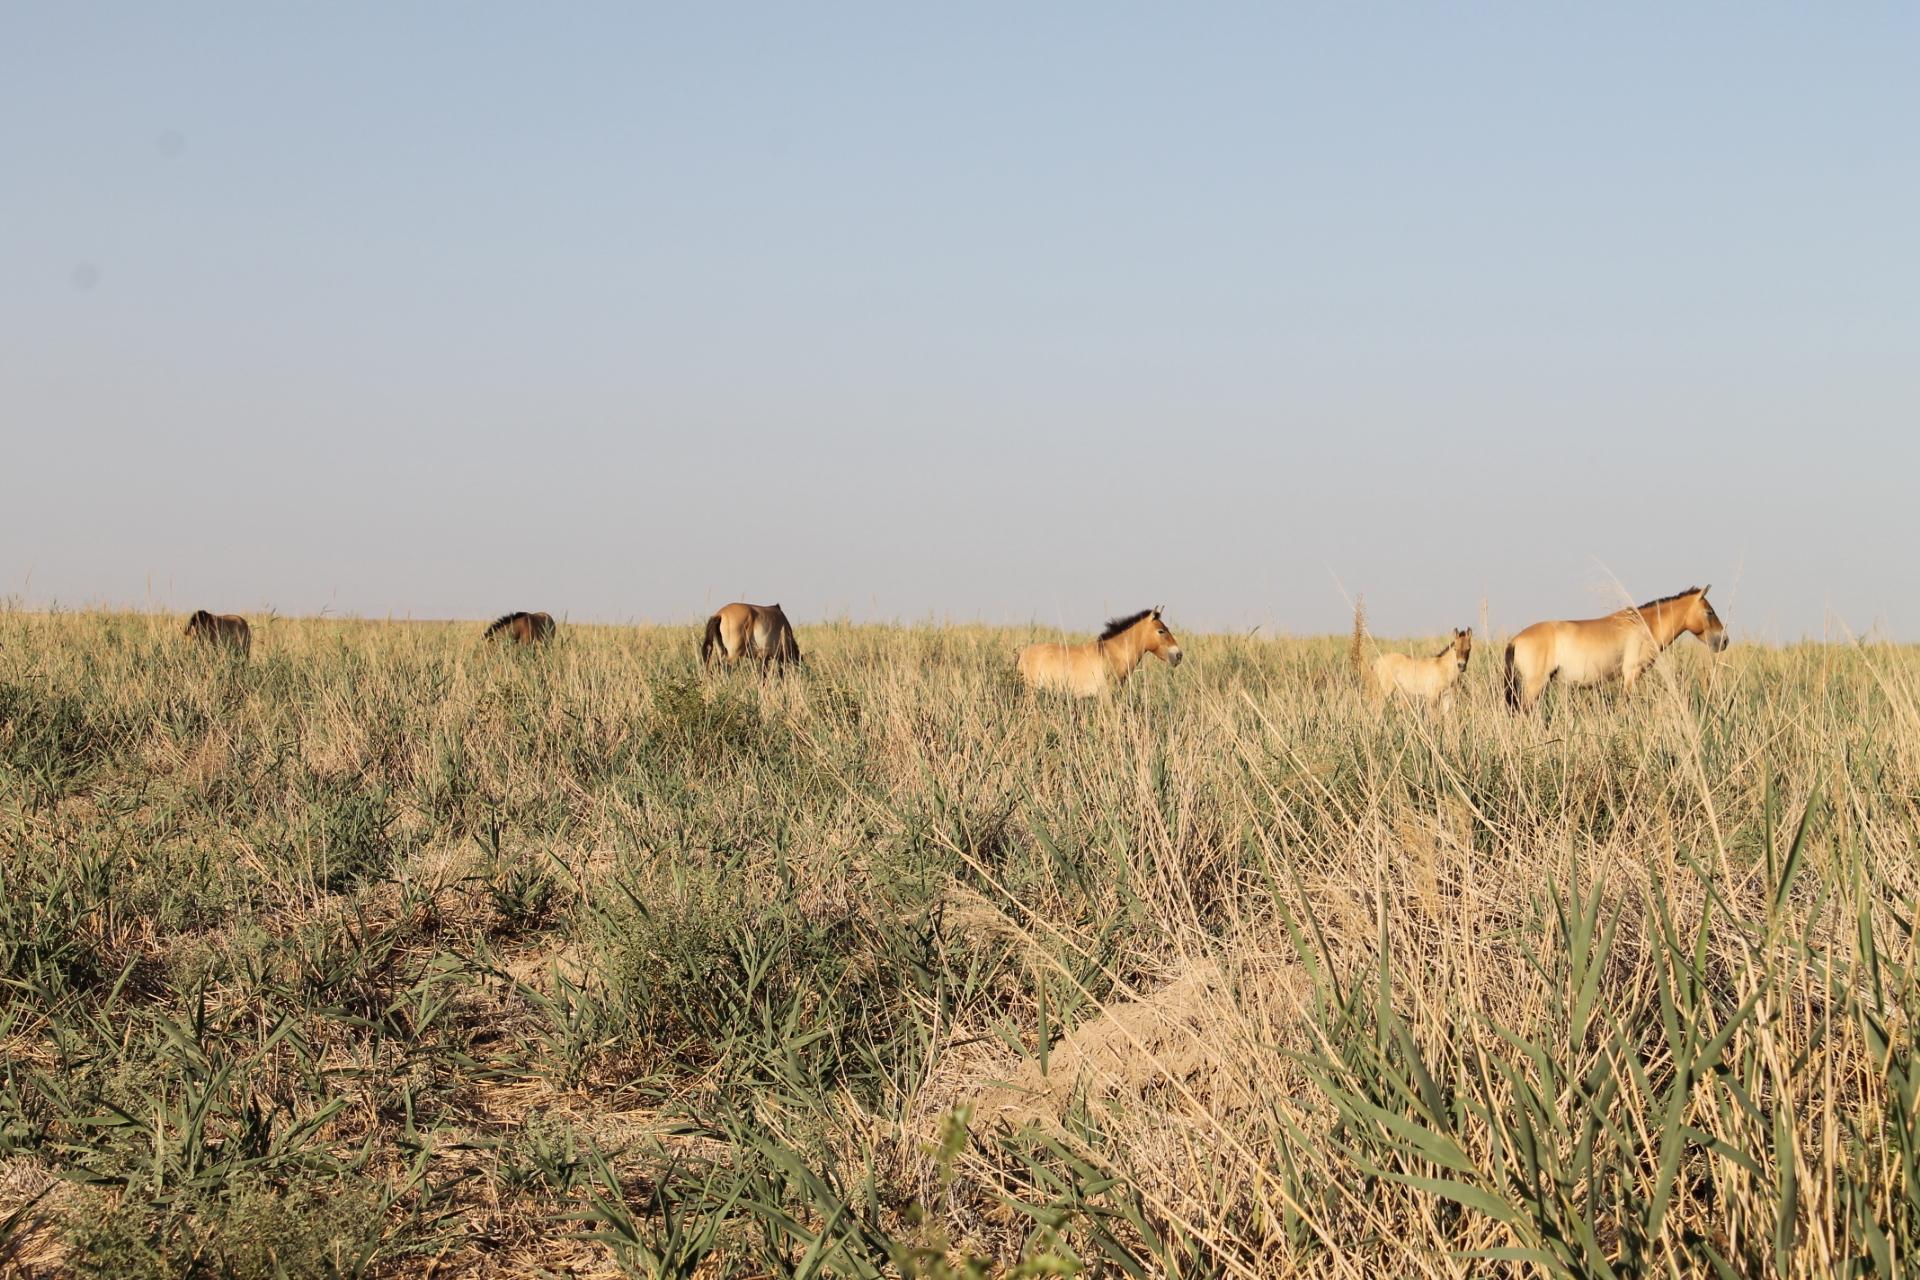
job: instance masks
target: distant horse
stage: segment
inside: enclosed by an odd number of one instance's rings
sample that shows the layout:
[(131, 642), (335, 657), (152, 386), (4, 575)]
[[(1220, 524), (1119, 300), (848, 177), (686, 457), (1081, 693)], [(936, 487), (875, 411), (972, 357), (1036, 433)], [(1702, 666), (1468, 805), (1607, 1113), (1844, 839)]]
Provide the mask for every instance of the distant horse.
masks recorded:
[(555, 632), (555, 621), (545, 612), (531, 613), (523, 611), (516, 611), (501, 616), (489, 625), (482, 638), (491, 641), (498, 635), (504, 634), (510, 642), (520, 645), (528, 645), (550, 641)]
[(195, 612), (189, 618), (184, 634), (214, 647), (236, 650), (244, 656), (250, 654), (250, 627), (243, 617), (236, 615), (214, 615), (203, 609)]
[(1176, 667), (1184, 657), (1176, 639), (1162, 621), (1160, 605), (1131, 615), (1111, 619), (1096, 641), (1078, 644), (1042, 643), (1026, 647), (1017, 658), (1017, 669), (1022, 678), (1033, 688), (1061, 691), (1079, 697), (1092, 696), (1121, 685), (1149, 652)]
[(1571, 685), (1594, 685), (1621, 675), (1629, 692), (1642, 672), (1682, 633), (1692, 633), (1718, 653), (1730, 642), (1723, 624), (1706, 598), (1709, 587), (1694, 588), (1635, 607), (1627, 607), (1601, 618), (1569, 621), (1543, 621), (1525, 628), (1508, 643), (1505, 656), (1505, 687), (1508, 706), (1517, 711), (1531, 711), (1552, 679), (1556, 677)]
[(1472, 645), (1471, 629), (1454, 629), (1448, 646), (1430, 659), (1391, 652), (1379, 655), (1369, 668), (1364, 660), (1363, 641), (1365, 633), (1362, 614), (1357, 607), (1351, 659), (1356, 672), (1370, 687), (1378, 703), (1395, 694), (1444, 710), (1451, 706), (1455, 687), (1468, 666)]
[(702, 668), (710, 668), (716, 656), (730, 665), (744, 658), (756, 658), (764, 671), (773, 664), (801, 663), (802, 656), (791, 626), (779, 603), (763, 606), (735, 602), (724, 606), (708, 619), (700, 651)]

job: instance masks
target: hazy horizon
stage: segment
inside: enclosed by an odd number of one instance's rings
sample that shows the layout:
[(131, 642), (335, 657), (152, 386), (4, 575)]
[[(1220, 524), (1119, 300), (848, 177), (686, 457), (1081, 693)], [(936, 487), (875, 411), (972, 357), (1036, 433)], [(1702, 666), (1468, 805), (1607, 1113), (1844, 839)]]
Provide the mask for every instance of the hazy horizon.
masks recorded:
[(26, 603), (483, 620), (522, 607), (577, 621), (693, 621), (730, 599), (780, 600), (797, 621), (953, 619), (1093, 630), (1104, 617), (1156, 603), (1191, 631), (1342, 632), (1359, 593), (1380, 636), (1430, 635), (1487, 618), (1498, 631), (1708, 584), (1734, 636), (1783, 641), (1872, 629), (1920, 640), (1920, 518), (1911, 495), (1920, 458), (1920, 169), (1913, 164), (1913, 11), (1669, 11), (992, 8), (955, 17), (878, 7), (635, 12), (626, 8), (262, 11), (19, 5), (0, 18), (0, 407), (8, 481), (0, 511), (0, 596)]
[[(790, 609), (796, 629), (812, 626), (978, 626), (1015, 630), (1025, 627), (1094, 634), (1112, 617), (1137, 611), (1127, 607), (1098, 612), (1081, 623), (1053, 622), (1039, 617), (991, 619), (930, 612), (914, 615), (857, 614), (849, 610), (813, 615)], [(478, 628), (518, 610), (430, 616), (403, 612), (370, 613), (325, 607), (311, 612), (281, 610), (269, 604), (254, 610), (240, 610), (257, 628), (270, 617), (292, 621), (333, 621), (383, 625), (472, 625)], [(158, 602), (30, 600), (18, 595), (0, 598), (0, 607), (16, 607), (40, 617), (65, 613), (103, 613), (180, 620), (201, 606), (180, 606)], [(1352, 628), (1354, 606), (1350, 600), (1341, 616), (1330, 618), (1327, 626), (1299, 628), (1259, 622), (1241, 626), (1191, 626), (1169, 609), (1166, 620), (1181, 633), (1305, 639), (1346, 636)], [(1857, 628), (1835, 614), (1822, 634), (1776, 635), (1732, 628), (1743, 642), (1774, 646), (1811, 642), (1896, 640), (1880, 622)], [(1502, 621), (1489, 604), (1485, 634), (1510, 635), (1531, 622), (1548, 618), (1594, 617), (1620, 608), (1627, 601), (1613, 586), (1593, 585), (1587, 603), (1556, 613)], [(713, 610), (704, 608), (684, 616), (634, 614), (616, 617), (581, 617), (550, 610), (560, 626), (691, 628), (690, 636)], [(1379, 640), (1393, 641), (1444, 638), (1450, 627), (1393, 631), (1376, 624), (1371, 604), (1362, 597), (1368, 634)], [(1468, 615), (1455, 621), (1483, 634), (1478, 603)]]

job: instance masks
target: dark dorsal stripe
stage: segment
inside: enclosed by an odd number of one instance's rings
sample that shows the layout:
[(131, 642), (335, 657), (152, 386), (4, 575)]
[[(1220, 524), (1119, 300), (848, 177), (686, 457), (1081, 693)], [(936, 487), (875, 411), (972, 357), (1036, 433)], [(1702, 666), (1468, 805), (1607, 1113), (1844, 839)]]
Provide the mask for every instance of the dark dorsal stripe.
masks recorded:
[(1657, 606), (1681, 600), (1700, 593), (1700, 587), (1691, 587), (1683, 591), (1664, 597), (1650, 601), (1637, 607), (1641, 611), (1649, 610)]
[(1112, 639), (1154, 613), (1153, 608), (1148, 608), (1131, 615), (1110, 619), (1098, 638), (1102, 641)]

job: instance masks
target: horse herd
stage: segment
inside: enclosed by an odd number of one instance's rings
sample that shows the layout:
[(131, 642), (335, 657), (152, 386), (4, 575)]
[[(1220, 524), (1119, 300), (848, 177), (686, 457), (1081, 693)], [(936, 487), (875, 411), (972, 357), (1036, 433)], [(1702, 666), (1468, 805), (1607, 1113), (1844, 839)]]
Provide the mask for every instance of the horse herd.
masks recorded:
[[(1725, 627), (1707, 599), (1708, 587), (1697, 587), (1593, 619), (1541, 621), (1522, 629), (1505, 647), (1506, 702), (1515, 711), (1531, 711), (1554, 678), (1571, 685), (1594, 685), (1620, 677), (1628, 691), (1656, 657), (1683, 634), (1693, 634), (1718, 653), (1729, 643)], [(1177, 667), (1183, 658), (1181, 647), (1156, 607), (1111, 620), (1095, 640), (1079, 644), (1041, 643), (1023, 648), (1015, 668), (1027, 686), (1086, 698), (1117, 689), (1149, 654)], [(1472, 630), (1455, 630), (1446, 648), (1430, 659), (1386, 652), (1367, 664), (1364, 618), (1357, 608), (1349, 659), (1378, 703), (1396, 695), (1444, 711), (1470, 661)], [(803, 661), (793, 629), (780, 605), (731, 603), (708, 618), (699, 650), (703, 668), (755, 659), (764, 671)], [(243, 617), (198, 611), (191, 615), (184, 634), (203, 643), (246, 655), (250, 650), (250, 628)], [(486, 628), (482, 638), (524, 645), (548, 643), (557, 631), (550, 614), (518, 611), (501, 616)]]

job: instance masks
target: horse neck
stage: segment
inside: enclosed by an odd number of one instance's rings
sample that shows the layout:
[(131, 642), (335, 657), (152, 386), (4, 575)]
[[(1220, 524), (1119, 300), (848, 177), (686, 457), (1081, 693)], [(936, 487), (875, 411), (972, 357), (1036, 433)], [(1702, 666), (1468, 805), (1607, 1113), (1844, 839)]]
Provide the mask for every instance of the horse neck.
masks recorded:
[(1651, 610), (1641, 610), (1641, 616), (1658, 648), (1663, 649), (1671, 645), (1686, 628), (1684, 624), (1684, 612), (1678, 607), (1682, 601), (1672, 601), (1656, 605)]
[(1119, 677), (1125, 677), (1140, 663), (1145, 653), (1145, 645), (1136, 626), (1112, 638), (1097, 642), (1101, 652), (1114, 674)]

